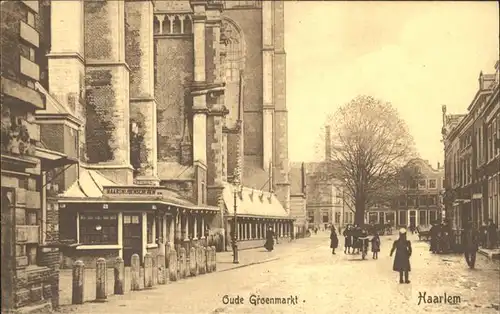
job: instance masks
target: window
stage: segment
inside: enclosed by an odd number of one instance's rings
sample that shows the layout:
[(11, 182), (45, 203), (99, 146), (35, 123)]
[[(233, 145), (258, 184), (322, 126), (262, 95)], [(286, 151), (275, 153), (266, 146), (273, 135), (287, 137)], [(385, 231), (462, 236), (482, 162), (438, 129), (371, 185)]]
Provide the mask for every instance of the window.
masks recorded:
[(35, 28), (35, 17), (34, 13), (33, 13), (29, 11), (27, 13), (27, 19), (26, 23), (32, 27)]
[(430, 212), (429, 210), (429, 222), (432, 223), (436, 221), (437, 219), (437, 215), (435, 210), (431, 210)]
[(388, 224), (394, 225), (396, 221), (395, 220), (395, 213), (393, 212), (387, 212), (385, 217), (387, 225)]
[(411, 180), (410, 183), (409, 188), (411, 189), (415, 189), (417, 188), (417, 184), (416, 180)]
[(406, 211), (399, 211), (399, 225), (404, 226), (407, 224), (407, 220)]
[(323, 212), (322, 215), (322, 222), (324, 223), (328, 223), (329, 221), (329, 217), (328, 212)]
[(35, 58), (36, 56), (35, 54), (36, 52), (34, 48), (30, 47), (29, 50), (29, 57), (30, 61), (35, 62)]
[(154, 218), (154, 214), (147, 214), (147, 243), (149, 244), (153, 244), (155, 241), (155, 237), (154, 232), (155, 234)]
[(437, 187), (437, 185), (436, 187), (437, 183), (436, 179), (430, 179), (429, 182), (429, 188), (432, 189), (436, 189)]
[(418, 184), (418, 188), (421, 189), (425, 189), (426, 187), (426, 180), (424, 179), (420, 179), (422, 180), (419, 180)]
[(313, 223), (314, 221), (314, 213), (313, 211), (309, 211), (308, 214), (308, 222)]
[(80, 244), (118, 244), (118, 229), (117, 214), (86, 213), (81, 213), (79, 218), (80, 228)]
[(370, 224), (376, 224), (378, 221), (378, 213), (376, 212), (370, 212), (368, 216), (369, 225)]
[(399, 200), (399, 206), (404, 207), (407, 205), (406, 200), (407, 199), (403, 198)]
[(427, 212), (425, 210), (421, 210), (420, 212), (419, 210), (419, 225), (427, 225), (427, 214), (426, 216)]
[(338, 224), (340, 223), (341, 219), (341, 214), (340, 212), (336, 212), (335, 215), (335, 223)]
[(410, 197), (412, 196), (408, 197), (408, 206), (416, 206), (416, 198), (414, 197)]
[(222, 35), (225, 41), (226, 45), (226, 55), (224, 59), (225, 77), (227, 82), (239, 82), (239, 73), (242, 68), (244, 60), (243, 55), (243, 45), (242, 38), (237, 28), (232, 24), (227, 21), (224, 21), (222, 27)]
[(436, 200), (437, 196), (435, 195), (430, 195), (429, 197), (428, 195), (427, 201), (427, 205), (431, 206), (435, 206), (436, 204)]

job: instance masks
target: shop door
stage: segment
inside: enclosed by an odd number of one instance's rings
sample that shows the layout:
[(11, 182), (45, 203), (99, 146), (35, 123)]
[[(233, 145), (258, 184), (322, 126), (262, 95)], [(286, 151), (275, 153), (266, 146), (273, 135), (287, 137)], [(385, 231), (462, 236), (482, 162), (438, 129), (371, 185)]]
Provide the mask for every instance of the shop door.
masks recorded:
[(135, 213), (133, 214), (123, 214), (123, 257), (125, 266), (130, 266), (131, 262), (131, 258), (133, 254), (138, 254), (142, 264), (142, 253), (142, 218), (140, 213)]

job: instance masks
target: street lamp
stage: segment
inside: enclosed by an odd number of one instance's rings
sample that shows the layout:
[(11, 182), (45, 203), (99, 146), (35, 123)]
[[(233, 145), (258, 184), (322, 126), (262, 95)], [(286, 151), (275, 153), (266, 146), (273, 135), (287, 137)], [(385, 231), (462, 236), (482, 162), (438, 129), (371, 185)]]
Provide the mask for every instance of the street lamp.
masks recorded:
[(237, 233), (237, 202), (238, 194), (240, 190), (239, 188), (239, 184), (237, 180), (235, 180), (234, 183), (234, 188), (233, 192), (234, 196), (234, 208), (233, 229), (232, 243), (233, 255), (233, 264), (237, 264), (239, 263), (238, 256)]

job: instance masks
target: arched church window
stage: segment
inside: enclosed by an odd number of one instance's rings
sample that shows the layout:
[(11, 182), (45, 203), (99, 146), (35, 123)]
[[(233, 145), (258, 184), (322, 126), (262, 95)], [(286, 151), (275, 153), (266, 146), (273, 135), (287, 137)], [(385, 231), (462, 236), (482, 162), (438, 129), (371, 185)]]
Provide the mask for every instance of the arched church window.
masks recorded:
[(181, 32), (181, 21), (179, 16), (175, 16), (173, 23), (173, 33), (176, 34), (180, 34)]
[(184, 34), (191, 34), (192, 32), (193, 26), (192, 22), (193, 23), (190, 15), (187, 15), (185, 19), (184, 20)]
[(154, 17), (153, 32), (155, 34), (159, 34), (160, 32), (160, 23), (161, 23), (156, 16)]
[(243, 69), (244, 65), (244, 43), (241, 34), (234, 24), (233, 24), (228, 21), (224, 21), (222, 27), (222, 38), (225, 44), (225, 55), (224, 60), (225, 76), (226, 82), (235, 82), (239, 81), (239, 72)]

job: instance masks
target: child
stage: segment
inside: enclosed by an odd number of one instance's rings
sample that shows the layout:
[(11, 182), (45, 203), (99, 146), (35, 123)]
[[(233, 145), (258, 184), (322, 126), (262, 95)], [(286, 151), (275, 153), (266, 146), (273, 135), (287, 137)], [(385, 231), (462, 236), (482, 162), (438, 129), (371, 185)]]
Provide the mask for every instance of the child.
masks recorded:
[(378, 252), (380, 252), (380, 238), (378, 232), (375, 232), (375, 234), (373, 238), (371, 240), (372, 245), (373, 259), (378, 259)]

